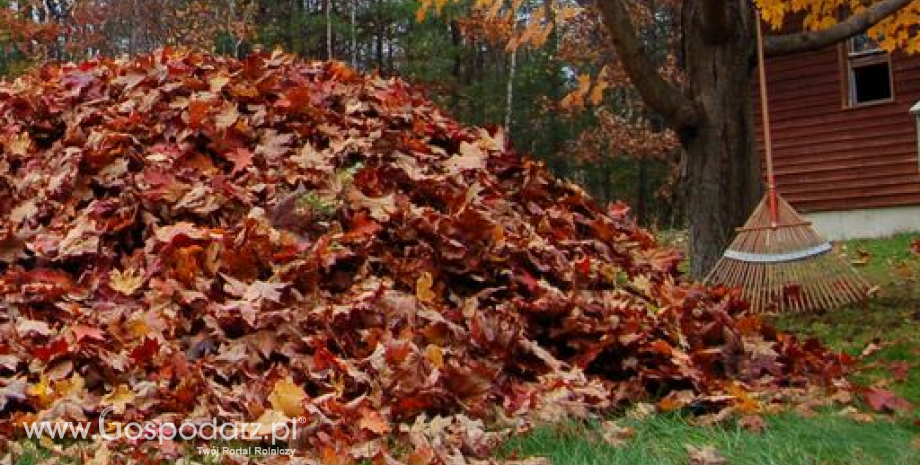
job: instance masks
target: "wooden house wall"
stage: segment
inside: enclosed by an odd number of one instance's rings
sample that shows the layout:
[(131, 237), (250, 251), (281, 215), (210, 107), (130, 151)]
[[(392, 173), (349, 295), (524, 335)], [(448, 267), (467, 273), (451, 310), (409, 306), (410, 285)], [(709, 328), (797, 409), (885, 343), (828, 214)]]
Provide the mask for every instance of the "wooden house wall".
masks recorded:
[[(920, 99), (920, 56), (891, 55), (894, 101), (854, 107), (846, 107), (846, 65), (842, 47), (833, 47), (821, 51), (769, 59), (767, 65), (773, 147), (778, 191), (801, 212), (866, 208), (920, 204), (920, 163), (918, 159), (917, 130), (915, 118), (909, 114), (909, 108)], [(759, 102), (757, 102), (758, 142), (762, 152), (762, 132), (760, 128)]]

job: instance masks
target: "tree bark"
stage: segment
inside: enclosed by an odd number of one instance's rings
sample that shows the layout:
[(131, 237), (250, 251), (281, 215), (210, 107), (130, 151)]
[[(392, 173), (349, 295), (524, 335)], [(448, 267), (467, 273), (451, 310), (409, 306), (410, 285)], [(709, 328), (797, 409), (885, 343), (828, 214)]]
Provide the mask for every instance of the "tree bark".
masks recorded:
[[(759, 198), (761, 191), (760, 161), (754, 149), (751, 97), (754, 42), (753, 30), (754, 10), (750, 3), (706, 0), (685, 0), (682, 7), (681, 29), (687, 86), (682, 90), (662, 78), (629, 20), (626, 3), (622, 0), (604, 0), (599, 6), (624, 68), (646, 103), (661, 115), (677, 133), (687, 157), (687, 169), (684, 177), (690, 238), (689, 250), (691, 276), (702, 279), (721, 256), (734, 234), (734, 228), (743, 224)], [(721, 7), (721, 15), (713, 7)]]
[(704, 0), (686, 1), (682, 14), (684, 49), (689, 89), (701, 111), (693, 130), (680, 132), (681, 143), (688, 156), (687, 187), (687, 211), (690, 222), (690, 273), (697, 278), (704, 277), (720, 257), (734, 235), (734, 228), (743, 224), (759, 199), (762, 189), (760, 160), (754, 145), (752, 101), (752, 76), (755, 41), (753, 33), (754, 10), (750, 8), (727, 8), (730, 23), (737, 25), (728, 37), (714, 37), (707, 32), (713, 30), (703, 24), (708, 19)]

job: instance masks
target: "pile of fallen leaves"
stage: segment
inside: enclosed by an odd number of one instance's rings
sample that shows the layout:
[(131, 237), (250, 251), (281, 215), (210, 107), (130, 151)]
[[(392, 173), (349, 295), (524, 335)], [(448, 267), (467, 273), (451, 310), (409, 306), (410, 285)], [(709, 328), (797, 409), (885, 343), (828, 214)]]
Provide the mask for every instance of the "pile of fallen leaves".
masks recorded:
[[(456, 463), (487, 456), (509, 427), (595, 413), (641, 400), (660, 400), (659, 407), (698, 409), (735, 403), (756, 411), (760, 392), (833, 383), (842, 374), (844, 361), (818, 346), (772, 331), (755, 318), (740, 316), (745, 305), (732, 293), (678, 280), (679, 253), (661, 248), (629, 219), (622, 204), (601, 209), (578, 186), (552, 177), (543, 166), (510, 150), (501, 132), (459, 125), (403, 81), (361, 75), (339, 63), (305, 63), (280, 53), (253, 55), (243, 61), (169, 50), (127, 61), (102, 60), (44, 68), (0, 88), (0, 435), (22, 436), (22, 423), (45, 420), (91, 422), (108, 406), (118, 421), (249, 421), (303, 417), (299, 451), (325, 463), (370, 458), (383, 463)], [(173, 442), (156, 446), (146, 452), (170, 456), (183, 450)], [(135, 460), (145, 445), (128, 444)]]

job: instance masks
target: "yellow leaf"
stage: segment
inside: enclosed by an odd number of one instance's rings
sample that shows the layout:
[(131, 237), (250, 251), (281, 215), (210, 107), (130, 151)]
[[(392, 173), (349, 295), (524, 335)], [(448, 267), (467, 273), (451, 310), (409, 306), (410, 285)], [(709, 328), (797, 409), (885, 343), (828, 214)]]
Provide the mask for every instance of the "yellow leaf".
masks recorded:
[(210, 90), (213, 93), (220, 93), (225, 86), (229, 83), (230, 79), (227, 75), (219, 75), (214, 77), (209, 80)]
[(273, 410), (280, 412), (292, 418), (304, 415), (305, 410), (302, 403), (308, 397), (301, 387), (289, 379), (283, 379), (276, 382), (271, 393), (268, 398)]
[(6, 145), (7, 150), (14, 155), (20, 156), (24, 156), (28, 154), (28, 151), (31, 145), (31, 140), (28, 133), (23, 132), (11, 137), (7, 142)]
[(123, 295), (130, 296), (141, 287), (144, 281), (143, 274), (137, 270), (132, 268), (130, 268), (123, 271), (115, 269), (111, 270), (109, 274), (109, 287)]
[(431, 344), (426, 347), (425, 352), (426, 357), (436, 368), (441, 369), (444, 367), (444, 356), (443, 349), (439, 346)]
[(430, 8), (431, 0), (420, 0), (420, 4), (418, 8), (415, 13), (415, 18), (417, 22), (421, 22), (425, 20), (427, 13)]
[(564, 109), (573, 109), (580, 108), (584, 106), (584, 102), (583, 95), (576, 90), (566, 95), (559, 103), (560, 107)]
[(581, 7), (565, 6), (559, 10), (556, 14), (556, 21), (562, 22), (573, 18), (585, 10)]
[(497, 248), (503, 247), (506, 243), (505, 230), (500, 224), (496, 224), (493, 228), (492, 233), (492, 239), (493, 245)]
[(425, 272), (417, 279), (416, 286), (416, 296), (420, 302), (431, 303), (436, 296), (432, 290), (433, 284), (433, 277), (429, 272)]
[(610, 86), (606, 79), (607, 71), (606, 65), (599, 74), (591, 91), (589, 99), (592, 105), (600, 105), (603, 99), (604, 91)]
[(652, 291), (652, 283), (647, 275), (642, 274), (634, 277), (631, 281), (633, 287), (641, 292), (646, 295), (651, 295)]
[(70, 378), (56, 382), (54, 385), (55, 390), (63, 395), (78, 398), (82, 396), (85, 391), (85, 382), (83, 377), (76, 373), (74, 373)]
[(729, 394), (736, 398), (737, 402), (736, 406), (739, 411), (745, 414), (757, 413), (761, 411), (761, 405), (757, 400), (751, 397), (748, 391), (736, 384), (732, 383), (726, 389)]
[(582, 95), (587, 94), (590, 88), (592, 80), (590, 74), (582, 74), (577, 77), (579, 83), (578, 92)]
[(103, 405), (114, 407), (115, 411), (119, 413), (123, 413), (127, 405), (135, 402), (135, 396), (132, 390), (126, 384), (120, 384), (115, 390), (103, 397), (102, 402)]
[(51, 404), (55, 399), (54, 391), (48, 378), (43, 375), (40, 380), (39, 383), (28, 386), (26, 392), (28, 396), (36, 399), (38, 405), (45, 407)]

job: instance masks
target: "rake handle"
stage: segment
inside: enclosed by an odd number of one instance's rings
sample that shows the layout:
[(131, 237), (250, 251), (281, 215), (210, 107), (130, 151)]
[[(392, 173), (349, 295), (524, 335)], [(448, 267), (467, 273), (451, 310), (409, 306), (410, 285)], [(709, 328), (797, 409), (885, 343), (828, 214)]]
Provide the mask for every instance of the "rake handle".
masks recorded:
[(771, 225), (773, 228), (777, 228), (778, 220), (777, 198), (773, 165), (773, 154), (766, 78), (764, 49), (760, 15), (756, 14), (754, 20), (756, 24), (756, 38), (760, 96), (762, 123), (763, 131), (767, 177), (767, 192)]

